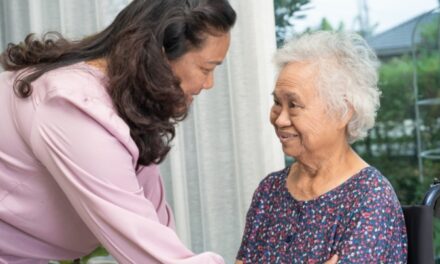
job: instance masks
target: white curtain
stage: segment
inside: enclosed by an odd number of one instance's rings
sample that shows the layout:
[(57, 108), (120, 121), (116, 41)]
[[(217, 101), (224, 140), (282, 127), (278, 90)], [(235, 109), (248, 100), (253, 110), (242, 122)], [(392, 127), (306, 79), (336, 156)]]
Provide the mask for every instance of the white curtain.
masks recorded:
[(32, 0), (0, 0), (0, 50), (6, 49), (6, 44), (11, 42), (16, 43), (22, 41), (27, 34), (32, 32), (39, 34), (50, 31), (57, 31), (62, 33), (67, 37), (76, 39), (94, 33), (110, 23), (114, 17), (130, 0)]
[[(284, 160), (279, 144), (269, 123), (269, 111), (272, 99), (270, 94), (273, 88), (275, 73), (271, 58), (275, 50), (275, 41), (273, 7), (273, 1), (230, 0), (238, 15), (237, 23), (233, 30), (231, 47), (225, 62), (216, 70), (214, 89), (204, 92), (196, 98), (188, 118), (179, 125), (171, 153), (161, 167), (161, 172), (165, 180), (168, 198), (175, 214), (177, 231), (184, 242), (195, 252), (214, 251), (225, 257), (227, 263), (232, 263), (239, 246), (244, 225), (245, 215), (251, 200), (252, 194), (261, 179), (269, 173), (284, 166)], [(9, 42), (19, 42), (30, 32), (40, 33), (55, 30), (71, 38), (79, 38), (97, 31), (108, 25), (114, 17), (130, 0), (0, 0), (0, 49), (4, 50)]]

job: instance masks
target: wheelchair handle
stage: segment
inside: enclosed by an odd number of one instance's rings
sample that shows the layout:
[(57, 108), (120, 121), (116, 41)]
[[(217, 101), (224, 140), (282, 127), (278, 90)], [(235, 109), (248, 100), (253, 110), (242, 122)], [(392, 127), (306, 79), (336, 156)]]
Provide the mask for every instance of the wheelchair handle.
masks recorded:
[(425, 205), (429, 206), (434, 209), (437, 200), (440, 196), (440, 183), (437, 181), (432, 184), (430, 188), (425, 195), (424, 199), (423, 200), (423, 205)]

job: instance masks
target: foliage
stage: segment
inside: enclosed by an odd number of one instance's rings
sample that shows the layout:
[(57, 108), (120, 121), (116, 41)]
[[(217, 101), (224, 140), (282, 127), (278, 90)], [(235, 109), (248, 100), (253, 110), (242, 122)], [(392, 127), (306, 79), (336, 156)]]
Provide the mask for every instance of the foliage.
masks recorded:
[(105, 256), (109, 255), (107, 251), (102, 247), (101, 246), (97, 248), (92, 252), (88, 255), (85, 256), (81, 258), (79, 262), (76, 262), (72, 260), (64, 260), (57, 262), (60, 264), (77, 264), (75, 263), (82, 264), (87, 264), (88, 260), (92, 258), (93, 257), (101, 256)]
[(322, 18), (321, 22), (319, 28), (320, 26), (320, 30), (330, 31), (334, 30), (333, 26), (331, 24), (326, 18)]
[(276, 36), (278, 46), (282, 45), (288, 36), (293, 31), (294, 23), (294, 19), (301, 19), (306, 16), (301, 12), (307, 10), (307, 4), (309, 4), (310, 0), (274, 0), (275, 12)]
[[(421, 202), (424, 194), (435, 177), (439, 177), (440, 166), (438, 162), (425, 160), (424, 165), (426, 180), (419, 183), (417, 156), (414, 115), (414, 108), (415, 100), (413, 92), (413, 61), (407, 54), (384, 63), (380, 69), (381, 108), (378, 113), (376, 126), (367, 139), (354, 145), (355, 149), (367, 160), (379, 168), (388, 178), (395, 188), (400, 200), (404, 204), (413, 204)], [(416, 64), (418, 74), (419, 98), (439, 97), (440, 77), (439, 54), (429, 53), (421, 53)], [(425, 148), (440, 146), (439, 107), (435, 105), (420, 108), (422, 119), (422, 136)]]
[[(425, 105), (419, 107), (421, 122), (417, 124), (413, 121), (415, 116), (415, 101), (413, 89), (413, 70), (417, 69), (418, 100), (433, 98), (440, 99), (440, 53), (438, 39), (439, 25), (430, 24), (423, 27), (421, 31), (422, 42), (418, 47), (414, 61), (410, 53), (384, 62), (380, 69), (381, 107), (378, 114), (376, 127), (365, 141), (355, 144), (356, 149), (365, 150), (363, 157), (369, 162), (378, 167), (391, 182), (402, 204), (420, 204), (427, 190), (435, 178), (440, 178), (440, 161), (424, 159), (424, 180), (420, 182), (417, 156), (415, 126), (419, 126), (421, 130), (422, 142), (422, 149), (440, 148), (440, 105)], [(434, 243), (437, 256), (440, 252), (440, 224), (437, 220), (434, 229)], [(377, 150), (371, 150), (374, 146)], [(379, 151), (376, 146), (380, 146)]]

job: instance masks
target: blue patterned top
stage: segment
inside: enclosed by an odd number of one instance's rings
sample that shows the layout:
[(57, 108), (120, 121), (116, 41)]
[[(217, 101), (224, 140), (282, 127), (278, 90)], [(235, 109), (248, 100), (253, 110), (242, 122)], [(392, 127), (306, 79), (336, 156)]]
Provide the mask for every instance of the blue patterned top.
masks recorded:
[(247, 217), (242, 243), (237, 258), (245, 263), (323, 263), (335, 254), (339, 255), (338, 264), (345, 263), (407, 263), (407, 240), (405, 224), (402, 210), (400, 204), (390, 183), (378, 170), (372, 167), (365, 168), (336, 188), (313, 200), (305, 201), (298, 201), (293, 198), (285, 186), (289, 167), (271, 174), (262, 181), (255, 192)]

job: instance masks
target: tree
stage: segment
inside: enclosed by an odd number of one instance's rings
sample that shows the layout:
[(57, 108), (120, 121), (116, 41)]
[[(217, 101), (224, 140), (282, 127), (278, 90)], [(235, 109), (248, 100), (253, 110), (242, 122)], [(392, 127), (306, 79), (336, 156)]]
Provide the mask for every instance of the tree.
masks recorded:
[(357, 24), (358, 28), (357, 33), (366, 38), (367, 37), (371, 36), (377, 27), (378, 25), (377, 23), (373, 25), (370, 21), (369, 12), (368, 1), (366, 0), (358, 0), (358, 14), (356, 17), (354, 22)]
[(309, 4), (310, 0), (274, 0), (275, 14), (276, 33), (277, 45), (280, 46), (282, 45), (290, 33), (293, 32), (294, 25), (293, 23), (295, 19), (301, 19), (306, 16), (301, 12), (307, 10), (307, 4)]

